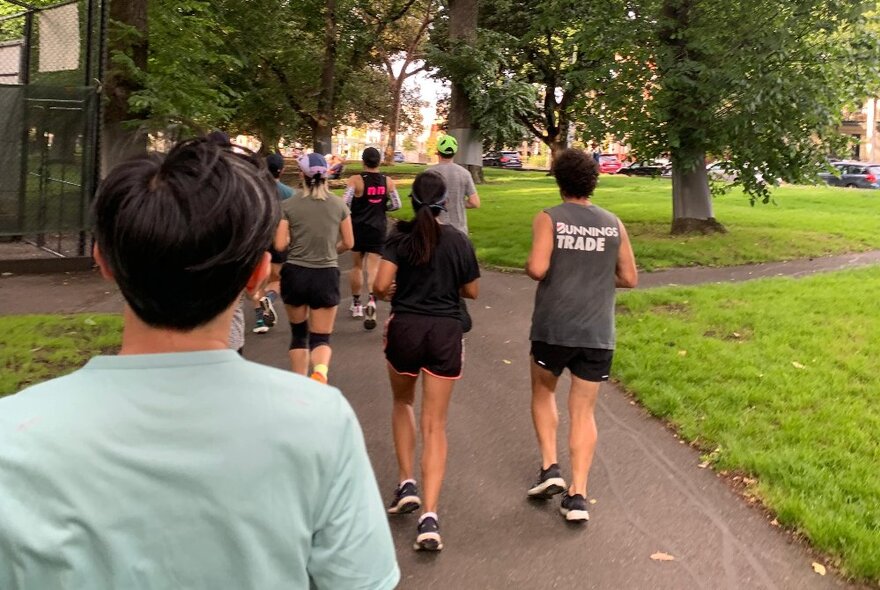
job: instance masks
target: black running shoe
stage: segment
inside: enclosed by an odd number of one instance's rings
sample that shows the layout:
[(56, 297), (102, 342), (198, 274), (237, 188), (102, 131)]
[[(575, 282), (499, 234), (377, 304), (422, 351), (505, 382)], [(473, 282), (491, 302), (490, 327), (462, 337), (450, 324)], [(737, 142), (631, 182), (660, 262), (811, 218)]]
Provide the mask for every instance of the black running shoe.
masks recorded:
[(587, 522), (589, 519), (589, 514), (587, 508), (587, 502), (583, 495), (577, 494), (570, 496), (567, 492), (563, 497), (560, 508), (560, 513), (565, 517), (567, 521), (576, 522)]
[(394, 496), (387, 511), (390, 514), (405, 514), (410, 513), (421, 507), (421, 501), (418, 495), (417, 485), (413, 481), (408, 481), (398, 485), (395, 491)]
[(418, 525), (418, 534), (413, 548), (418, 551), (438, 551), (442, 550), (443, 546), (439, 531), (439, 524), (436, 518), (432, 516), (423, 516)]
[(270, 298), (264, 295), (259, 302), (263, 312), (263, 319), (266, 326), (270, 328), (274, 326), (277, 321), (277, 314)]
[(540, 471), (538, 481), (529, 489), (527, 493), (529, 497), (537, 499), (549, 499), (565, 490), (565, 482), (561, 475), (559, 465), (555, 463)]

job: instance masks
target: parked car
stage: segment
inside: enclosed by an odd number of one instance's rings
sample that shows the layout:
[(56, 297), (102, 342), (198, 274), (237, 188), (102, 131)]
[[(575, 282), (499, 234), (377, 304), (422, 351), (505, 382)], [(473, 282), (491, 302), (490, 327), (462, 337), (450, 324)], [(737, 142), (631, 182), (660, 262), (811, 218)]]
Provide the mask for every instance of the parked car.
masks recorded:
[(522, 168), (522, 161), (519, 153), (515, 151), (493, 151), (483, 155), (483, 167)]
[(623, 165), (619, 158), (616, 154), (601, 154), (599, 158), (599, 169), (600, 173), (609, 174), (615, 174), (619, 172), (623, 166)]
[(401, 151), (395, 151), (393, 155), (393, 161), (396, 163), (401, 163), (405, 162), (405, 158), (403, 152)]
[(728, 161), (717, 161), (706, 165), (707, 175), (710, 180), (729, 182), (735, 182), (738, 177), (738, 172), (732, 168), (732, 164)]
[(662, 176), (667, 174), (671, 169), (671, 165), (668, 161), (660, 160), (651, 160), (645, 161), (635, 162), (627, 166), (623, 166), (618, 173), (630, 176)]
[(818, 176), (824, 180), (828, 185), (855, 188), (876, 189), (880, 188), (880, 164), (859, 162), (837, 162), (832, 165), (840, 171), (840, 177), (828, 172), (822, 172)]

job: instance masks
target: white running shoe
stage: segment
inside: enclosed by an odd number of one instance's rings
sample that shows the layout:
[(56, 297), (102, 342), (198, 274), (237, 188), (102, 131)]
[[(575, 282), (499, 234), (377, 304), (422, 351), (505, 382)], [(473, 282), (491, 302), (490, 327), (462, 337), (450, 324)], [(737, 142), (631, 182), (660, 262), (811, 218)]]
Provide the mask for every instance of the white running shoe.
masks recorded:
[(358, 304), (352, 303), (350, 307), (351, 315), (352, 313), (352, 318), (364, 318), (364, 310), (362, 305)]
[(372, 330), (376, 327), (377, 323), (377, 319), (376, 318), (377, 314), (376, 303), (371, 299), (367, 304), (364, 309), (364, 328), (367, 330)]

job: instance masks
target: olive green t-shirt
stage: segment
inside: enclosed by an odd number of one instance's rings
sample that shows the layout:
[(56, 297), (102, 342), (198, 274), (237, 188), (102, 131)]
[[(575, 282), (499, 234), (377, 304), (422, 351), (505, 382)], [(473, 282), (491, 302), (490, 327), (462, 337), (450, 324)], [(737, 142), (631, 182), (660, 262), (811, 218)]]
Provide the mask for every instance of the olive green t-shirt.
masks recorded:
[(291, 241), (286, 262), (309, 268), (333, 268), (338, 266), (337, 244), (340, 238), (340, 223), (349, 216), (349, 211), (343, 199), (335, 195), (319, 200), (299, 194), (282, 202), (283, 217), (288, 221)]

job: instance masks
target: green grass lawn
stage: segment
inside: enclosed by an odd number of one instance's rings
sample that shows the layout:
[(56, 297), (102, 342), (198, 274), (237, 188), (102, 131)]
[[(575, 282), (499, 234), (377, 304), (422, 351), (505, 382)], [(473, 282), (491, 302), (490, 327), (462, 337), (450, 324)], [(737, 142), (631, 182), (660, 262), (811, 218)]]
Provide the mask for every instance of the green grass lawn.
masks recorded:
[(28, 315), (0, 317), (0, 396), (12, 393), (38, 382), (70, 372), (80, 367), (95, 354), (115, 353), (120, 345), (122, 322), (121, 316), (111, 315), (75, 315), (69, 316)]
[[(739, 191), (715, 199), (715, 215), (730, 231), (725, 235), (680, 237), (668, 235), (671, 218), (671, 182), (667, 179), (650, 179), (603, 175), (594, 197), (595, 203), (619, 215), (629, 229), (640, 268), (647, 270), (694, 265), (721, 266), (822, 256), (880, 248), (880, 191), (803, 186), (781, 187), (774, 192), (775, 204), (750, 206), (747, 198)], [(526, 258), (531, 238), (531, 220), (539, 210), (560, 202), (554, 181), (543, 173), (486, 169), (487, 184), (478, 186), (483, 208), (469, 212), (470, 234), (483, 263), (521, 268)], [(389, 175), (400, 176), (401, 195), (407, 196), (413, 174), (425, 169), (417, 165), (399, 165), (388, 168)], [(409, 207), (405, 207), (402, 215), (410, 215)]]
[(880, 352), (880, 323), (875, 294), (880, 292), (880, 267), (815, 276), (803, 279), (773, 279), (740, 284), (636, 291), (620, 296), (618, 319), (619, 341), (614, 374), (653, 413), (675, 424), (686, 439), (697, 442), (717, 469), (743, 473), (754, 479), (750, 490), (778, 515), (779, 522), (803, 533), (819, 549), (841, 560), (843, 569), (854, 576), (880, 581), (880, 376), (877, 369)]

